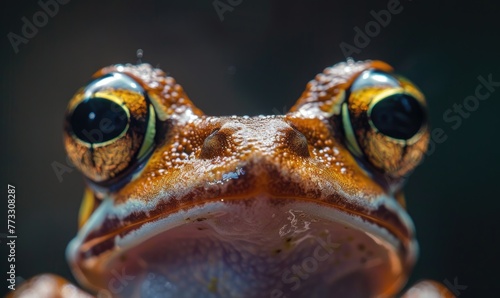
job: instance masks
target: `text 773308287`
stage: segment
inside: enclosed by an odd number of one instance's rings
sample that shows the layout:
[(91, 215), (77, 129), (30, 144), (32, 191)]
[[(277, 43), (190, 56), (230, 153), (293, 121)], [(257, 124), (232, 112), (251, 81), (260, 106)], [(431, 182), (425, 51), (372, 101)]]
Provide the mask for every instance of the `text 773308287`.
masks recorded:
[(7, 203), (8, 209), (7, 220), (7, 229), (8, 233), (7, 235), (8, 257), (7, 255), (8, 266), (7, 277), (8, 285), (7, 287), (11, 290), (15, 290), (16, 282), (16, 270), (15, 266), (16, 244), (16, 238), (17, 238), (15, 226), (15, 218), (16, 220), (15, 212), (16, 202), (15, 195), (16, 191), (15, 186), (8, 184), (7, 191)]

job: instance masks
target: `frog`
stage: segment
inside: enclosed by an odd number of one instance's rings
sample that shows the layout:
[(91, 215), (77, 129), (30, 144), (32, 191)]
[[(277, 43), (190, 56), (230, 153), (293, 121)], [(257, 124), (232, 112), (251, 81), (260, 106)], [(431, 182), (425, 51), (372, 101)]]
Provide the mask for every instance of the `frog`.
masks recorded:
[(324, 69), (311, 80), (290, 110), (283, 115), (233, 116), (206, 116), (189, 98), (181, 85), (171, 76), (147, 63), (110, 65), (96, 72), (89, 83), (78, 90), (69, 102), (64, 118), (63, 141), (69, 159), (83, 175), (86, 186), (78, 217), (79, 232), (67, 247), (66, 256), (76, 280), (92, 294), (87, 293), (61, 277), (49, 274), (34, 277), (12, 293), (12, 297), (44, 296), (49, 297), (406, 297), (455, 297), (446, 287), (435, 281), (423, 280), (402, 292), (418, 256), (418, 244), (413, 223), (406, 209), (403, 185), (424, 156), (430, 139), (427, 104), (423, 93), (409, 80), (395, 73), (389, 64), (376, 60), (356, 61), (349, 59)]

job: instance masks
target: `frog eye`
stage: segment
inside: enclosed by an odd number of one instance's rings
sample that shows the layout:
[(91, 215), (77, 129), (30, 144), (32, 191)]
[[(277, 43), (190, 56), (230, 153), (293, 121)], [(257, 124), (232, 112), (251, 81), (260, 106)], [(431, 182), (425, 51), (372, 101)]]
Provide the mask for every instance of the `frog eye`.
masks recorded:
[[(74, 109), (69, 120), (71, 128), (77, 138), (81, 141), (92, 146), (101, 146), (107, 142), (113, 141), (123, 135), (127, 130), (129, 125), (130, 113), (128, 109), (119, 102), (115, 102), (112, 98), (100, 97), (92, 97), (84, 100)], [(93, 134), (89, 132), (97, 132), (101, 132)]]
[(377, 169), (392, 176), (403, 176), (413, 169), (422, 158), (426, 150), (429, 139), (425, 99), (419, 90), (410, 82), (406, 79), (376, 70), (365, 70), (352, 83), (346, 95), (346, 100), (342, 106), (342, 125), (347, 146), (356, 157), (366, 160)]
[(377, 130), (381, 133), (391, 138), (402, 140), (408, 140), (418, 133), (425, 121), (425, 115), (423, 109), (418, 100), (409, 94), (399, 93), (395, 93), (390, 95), (384, 95), (370, 105), (368, 112), (368, 117), (373, 128)]
[(95, 182), (102, 182), (119, 176), (123, 173), (132, 168), (151, 151), (154, 143), (156, 118), (153, 106), (149, 101), (146, 93), (142, 87), (129, 76), (119, 73), (109, 73), (93, 81), (77, 93), (70, 102), (67, 109), (65, 123), (65, 147), (72, 162), (83, 172), (86, 177)]

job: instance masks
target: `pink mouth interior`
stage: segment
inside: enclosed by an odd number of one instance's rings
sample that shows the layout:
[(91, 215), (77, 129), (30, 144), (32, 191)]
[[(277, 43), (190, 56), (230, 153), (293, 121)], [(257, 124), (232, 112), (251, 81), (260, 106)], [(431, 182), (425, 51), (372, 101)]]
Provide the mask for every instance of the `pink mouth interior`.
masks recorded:
[[(182, 215), (183, 221), (152, 223), (136, 233), (153, 235), (143, 239), (133, 235), (127, 238), (117, 240), (118, 249), (103, 264), (102, 287), (116, 296), (131, 297), (314, 297), (366, 297), (396, 290), (405, 280), (408, 263), (401, 254), (397, 240), (389, 235), (382, 236), (361, 225), (373, 225), (351, 218), (340, 211), (305, 202), (291, 202), (280, 206), (268, 204), (265, 198), (254, 199), (252, 204), (224, 204), (190, 211)], [(326, 211), (329, 218), (324, 217)]]

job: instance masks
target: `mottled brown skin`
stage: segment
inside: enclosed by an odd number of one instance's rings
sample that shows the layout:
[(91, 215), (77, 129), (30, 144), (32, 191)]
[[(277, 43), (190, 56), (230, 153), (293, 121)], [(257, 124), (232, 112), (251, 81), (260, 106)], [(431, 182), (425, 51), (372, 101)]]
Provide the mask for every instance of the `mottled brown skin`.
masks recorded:
[[(154, 204), (155, 208), (146, 212), (139, 209), (123, 218), (112, 216), (104, 218), (103, 224), (85, 237), (72, 266), (79, 278), (85, 280), (85, 285), (100, 285), (97, 264), (85, 263), (89, 258), (98, 257), (103, 260), (114, 247), (115, 235), (123, 236), (156, 219), (212, 201), (219, 201), (239, 203), (258, 195), (266, 195), (273, 204), (283, 204), (285, 200), (309, 201), (361, 217), (384, 228), (402, 242), (401, 254), (405, 255), (413, 236), (412, 231), (396, 216), (383, 207), (371, 208), (381, 196), (387, 195), (401, 197), (400, 190), (403, 179), (420, 161), (428, 143), (428, 129), (424, 127), (418, 139), (410, 144), (394, 144), (364, 127), (355, 131), (363, 148), (364, 158), (356, 158), (345, 145), (339, 115), (346, 91), (361, 72), (372, 68), (392, 73), (392, 68), (381, 61), (350, 62), (327, 69), (310, 82), (297, 102), (286, 116), (238, 117), (219, 117), (205, 116), (188, 98), (182, 87), (162, 71), (146, 64), (134, 65), (117, 65), (104, 68), (93, 76), (98, 77), (111, 72), (124, 73), (136, 80), (147, 92), (158, 116), (157, 130), (164, 133), (156, 136), (155, 148), (143, 171), (137, 178), (111, 194), (96, 186), (105, 179), (120, 177), (127, 167), (132, 167), (131, 154), (117, 153), (120, 159), (108, 166), (91, 167), (103, 156), (117, 152), (111, 147), (93, 156), (78, 145), (66, 130), (65, 143), (70, 157), (91, 181), (80, 221), (82, 227), (104, 197), (111, 196), (117, 209), (132, 199), (143, 204)], [(244, 173), (244, 179), (224, 179), (224, 174), (237, 171)], [(361, 114), (366, 112), (366, 105), (350, 103), (350, 108)], [(332, 183), (342, 189), (343, 194), (323, 188)], [(442, 297), (451, 297), (445, 288), (435, 284)], [(409, 260), (403, 275), (408, 275), (412, 265)], [(399, 292), (399, 286), (387, 290), (386, 294)], [(161, 195), (166, 189), (169, 194), (167, 198)], [(133, 145), (132, 152), (136, 152), (139, 145)], [(404, 297), (421, 297), (414, 293)], [(410, 89), (416, 89), (411, 83), (406, 83)], [(82, 156), (95, 161), (83, 161)]]
[(307, 104), (313, 108), (321, 111), (324, 113), (328, 113), (343, 100), (340, 95), (346, 91), (356, 78), (358, 74), (367, 69), (376, 69), (388, 72), (392, 72), (393, 68), (384, 62), (380, 61), (360, 61), (355, 63), (351, 63), (347, 69), (345, 68), (335, 70), (327, 71), (328, 69), (318, 75), (311, 81), (307, 84), (306, 89), (301, 96), (290, 110), (292, 113), (302, 108)]

